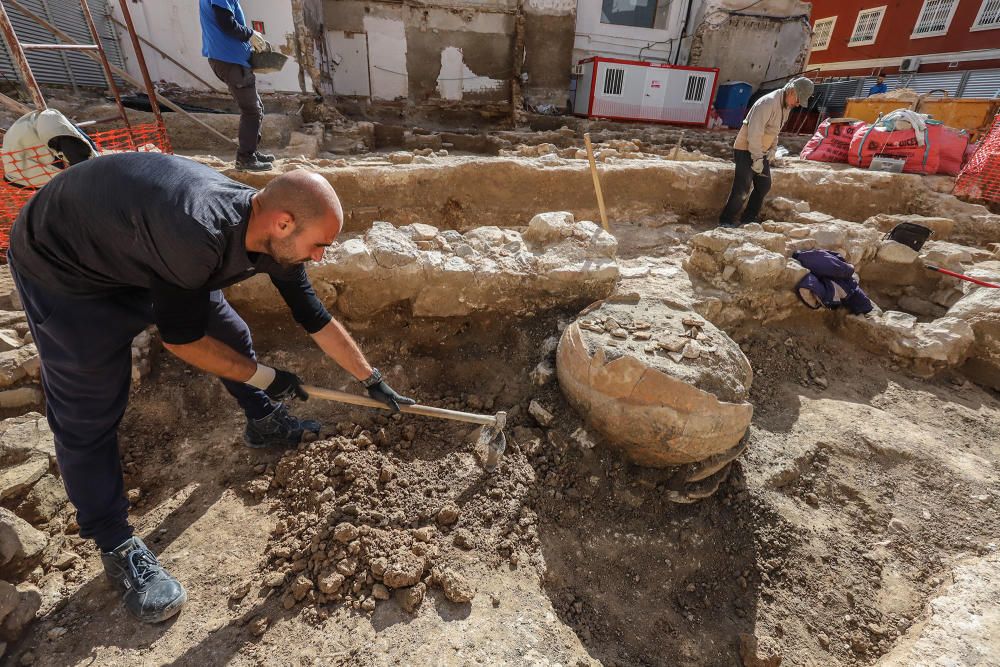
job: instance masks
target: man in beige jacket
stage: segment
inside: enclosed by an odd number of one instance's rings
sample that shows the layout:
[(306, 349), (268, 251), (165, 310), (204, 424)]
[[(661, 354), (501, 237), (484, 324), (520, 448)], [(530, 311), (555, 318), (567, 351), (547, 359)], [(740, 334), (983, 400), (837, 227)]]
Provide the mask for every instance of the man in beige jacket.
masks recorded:
[(753, 106), (745, 119), (734, 144), (735, 175), (731, 193), (728, 202), (720, 215), (719, 224), (725, 227), (733, 227), (757, 221), (764, 199), (771, 186), (770, 167), (769, 162), (774, 159), (779, 133), (794, 106), (807, 107), (814, 88), (813, 82), (809, 78), (800, 77), (790, 81), (782, 88), (761, 97)]

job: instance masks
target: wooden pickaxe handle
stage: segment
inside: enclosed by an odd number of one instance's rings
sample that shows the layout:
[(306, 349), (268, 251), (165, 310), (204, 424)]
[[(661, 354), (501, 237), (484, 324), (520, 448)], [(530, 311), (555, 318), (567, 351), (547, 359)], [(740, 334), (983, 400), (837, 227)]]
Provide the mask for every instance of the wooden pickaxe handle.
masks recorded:
[[(490, 426), (496, 425), (496, 416), (481, 415), (421, 405), (400, 405), (400, 411), (404, 413)], [(308, 385), (301, 385), (309, 396), (342, 403), (386, 410), (390, 409), (387, 405), (370, 397)]]

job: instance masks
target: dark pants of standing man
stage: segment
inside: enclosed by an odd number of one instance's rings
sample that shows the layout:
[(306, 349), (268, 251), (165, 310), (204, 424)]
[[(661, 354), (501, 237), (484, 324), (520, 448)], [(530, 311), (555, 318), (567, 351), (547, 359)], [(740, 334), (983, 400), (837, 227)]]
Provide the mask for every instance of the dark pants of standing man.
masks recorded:
[(249, 160), (257, 150), (260, 142), (263, 119), (263, 106), (256, 88), (256, 77), (251, 67), (209, 59), (209, 64), (219, 80), (227, 85), (240, 110), (240, 120), (238, 137), (239, 143), (237, 158), (241, 160)]
[[(129, 396), (131, 379), (131, 342), (151, 322), (152, 310), (149, 291), (138, 289), (98, 298), (80, 298), (54, 293), (16, 274), (16, 260), (8, 256), (41, 361), (41, 378), (46, 400), (47, 419), (54, 435), (57, 461), (70, 500), (76, 508), (81, 537), (94, 539), (101, 551), (110, 551), (131, 537), (117, 435)], [(249, 328), (223, 297), (221, 291), (212, 292), (208, 334), (247, 356), (255, 359)], [(251, 419), (266, 416), (273, 408), (269, 398), (261, 391), (239, 382), (224, 381), (226, 387)]]
[[(754, 173), (752, 169), (753, 160), (750, 152), (743, 150), (734, 150), (735, 168), (735, 175), (730, 196), (720, 216), (719, 223), (725, 225), (743, 224), (757, 221), (765, 198), (771, 186), (771, 174), (768, 160), (765, 155), (763, 172), (759, 175)], [(746, 201), (746, 209), (742, 209)]]

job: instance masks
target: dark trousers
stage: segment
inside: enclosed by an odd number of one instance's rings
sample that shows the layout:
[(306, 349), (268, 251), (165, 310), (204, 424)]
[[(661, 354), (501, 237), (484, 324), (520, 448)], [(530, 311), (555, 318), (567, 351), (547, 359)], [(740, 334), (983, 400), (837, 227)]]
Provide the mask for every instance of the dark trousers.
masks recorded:
[(209, 64), (219, 80), (226, 84), (240, 111), (240, 121), (238, 137), (239, 143), (237, 158), (242, 159), (250, 159), (257, 150), (260, 142), (263, 119), (263, 106), (257, 90), (255, 74), (250, 67), (209, 59)]
[[(753, 160), (749, 151), (739, 150), (734, 150), (735, 174), (731, 192), (728, 200), (719, 218), (719, 224), (735, 224), (738, 219), (740, 224), (745, 224), (751, 222), (757, 222), (764, 200), (771, 186), (771, 176), (768, 158), (764, 157), (764, 166), (762, 174), (755, 174), (752, 169)], [(746, 201), (746, 209), (742, 209)]]
[[(17, 274), (15, 261), (8, 257), (41, 361), (41, 378), (46, 401), (47, 418), (54, 435), (57, 461), (69, 499), (76, 508), (81, 537), (94, 539), (101, 551), (110, 551), (132, 536), (116, 434), (129, 397), (131, 378), (131, 342), (151, 322), (152, 310), (148, 291), (139, 289), (93, 300), (56, 294)], [(208, 334), (247, 356), (254, 357), (249, 329), (219, 291), (212, 292)], [(224, 381), (226, 387), (251, 419), (265, 416), (274, 408), (265, 393), (240, 382)]]

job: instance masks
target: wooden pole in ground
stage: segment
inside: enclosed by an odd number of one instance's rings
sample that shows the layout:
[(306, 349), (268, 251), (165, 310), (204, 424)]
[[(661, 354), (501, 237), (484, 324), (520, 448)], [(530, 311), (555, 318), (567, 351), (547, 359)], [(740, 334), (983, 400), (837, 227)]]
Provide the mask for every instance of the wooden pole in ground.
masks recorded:
[(590, 134), (585, 132), (584, 138), (590, 166), (598, 202), (602, 225), (605, 231), (609, 230), (605, 206), (592, 146)]

